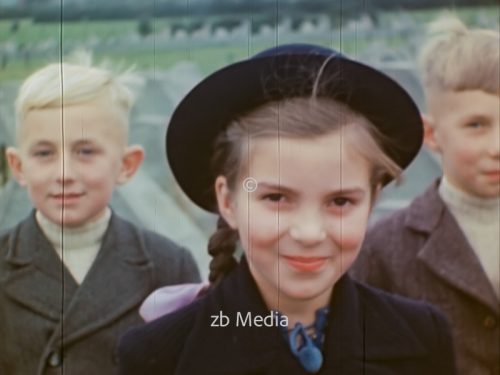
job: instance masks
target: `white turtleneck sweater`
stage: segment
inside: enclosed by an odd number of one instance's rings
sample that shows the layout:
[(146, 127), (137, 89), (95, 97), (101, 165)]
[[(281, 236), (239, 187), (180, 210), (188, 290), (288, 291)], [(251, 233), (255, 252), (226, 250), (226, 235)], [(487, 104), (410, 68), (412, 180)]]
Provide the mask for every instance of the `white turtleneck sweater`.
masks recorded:
[(500, 198), (482, 198), (468, 194), (454, 187), (444, 176), (439, 187), (439, 194), (458, 223), (473, 249), (494, 289), (498, 298), (500, 298)]
[(94, 261), (101, 246), (102, 240), (108, 226), (111, 215), (111, 210), (106, 208), (105, 213), (97, 219), (78, 227), (66, 227), (53, 223), (48, 219), (39, 211), (36, 212), (36, 218), (39, 225), (45, 235), (53, 246), (59, 256), (78, 284), (81, 284)]

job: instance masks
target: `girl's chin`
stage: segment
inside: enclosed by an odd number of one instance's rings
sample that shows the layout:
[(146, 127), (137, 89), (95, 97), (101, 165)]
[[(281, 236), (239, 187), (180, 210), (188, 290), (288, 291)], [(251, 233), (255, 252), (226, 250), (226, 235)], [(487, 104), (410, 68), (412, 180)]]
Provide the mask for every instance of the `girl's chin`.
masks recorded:
[(322, 287), (312, 288), (308, 288), (306, 289), (299, 286), (296, 288), (291, 287), (291, 285), (285, 289), (281, 289), (281, 294), (287, 296), (287, 298), (291, 300), (305, 302), (313, 300), (324, 297), (325, 299), (329, 300), (332, 287), (328, 285)]

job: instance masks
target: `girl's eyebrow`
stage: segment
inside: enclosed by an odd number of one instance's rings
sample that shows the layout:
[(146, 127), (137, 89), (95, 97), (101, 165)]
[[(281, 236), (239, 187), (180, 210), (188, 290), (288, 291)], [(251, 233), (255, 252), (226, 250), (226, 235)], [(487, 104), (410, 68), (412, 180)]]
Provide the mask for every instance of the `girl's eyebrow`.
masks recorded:
[(362, 189), (361, 187), (351, 187), (353, 188), (342, 189), (336, 190), (331, 192), (331, 196), (346, 195), (354, 197), (364, 197), (366, 194), (366, 189)]
[(283, 192), (294, 193), (295, 193), (295, 190), (293, 189), (277, 183), (273, 183), (259, 182), (258, 185), (258, 187), (263, 187), (264, 189), (273, 190), (278, 190)]
[(346, 188), (334, 190), (331, 191), (328, 195), (333, 197), (342, 196), (361, 197), (365, 196), (367, 190), (360, 187), (349, 187), (351, 188)]
[[(274, 190), (279, 190), (280, 192), (284, 192), (292, 194), (297, 194), (297, 191), (292, 188), (280, 184), (274, 183), (258, 182), (258, 187), (261, 187), (265, 189)], [(366, 190), (360, 187), (354, 186), (352, 187), (345, 188), (333, 190), (328, 194), (335, 195), (343, 194), (352, 195), (364, 195)]]

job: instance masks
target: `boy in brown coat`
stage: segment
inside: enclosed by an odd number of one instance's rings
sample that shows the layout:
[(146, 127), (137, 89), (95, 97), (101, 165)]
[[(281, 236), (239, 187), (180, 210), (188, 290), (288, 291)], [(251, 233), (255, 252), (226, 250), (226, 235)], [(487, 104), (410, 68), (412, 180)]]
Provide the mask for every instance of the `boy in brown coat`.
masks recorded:
[(426, 96), (428, 115), (424, 117), (426, 145), (442, 157), (443, 177), (434, 183), (407, 208), (380, 221), (369, 231), (359, 258), (351, 273), (358, 279), (394, 293), (431, 302), (441, 309), (448, 317), (454, 338), (459, 373), (465, 375), (500, 375), (500, 283), (499, 279), (500, 265), (499, 255), (500, 241), (500, 88), (499, 67), (500, 41), (498, 32), (483, 30), (468, 30), (458, 19), (442, 19), (433, 24), (431, 29), (434, 33), (421, 52), (420, 64)]

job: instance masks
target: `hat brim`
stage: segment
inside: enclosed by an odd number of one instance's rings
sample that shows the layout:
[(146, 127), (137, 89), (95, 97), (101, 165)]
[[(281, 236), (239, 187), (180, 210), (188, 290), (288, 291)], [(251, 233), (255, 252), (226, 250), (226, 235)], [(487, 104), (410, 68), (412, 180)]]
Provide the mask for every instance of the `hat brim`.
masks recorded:
[(236, 116), (251, 110), (269, 101), (289, 97), (310, 95), (314, 80), (310, 72), (317, 72), (329, 57), (329, 61), (324, 66), (323, 76), (329, 78), (322, 86), (321, 96), (331, 97), (344, 103), (370, 120), (386, 138), (381, 147), (402, 169), (406, 168), (417, 154), (422, 144), (423, 128), (418, 108), (405, 90), (388, 76), (368, 66), (349, 59), (341, 55), (327, 56), (323, 54), (295, 53), (256, 57), (230, 65), (210, 75), (193, 88), (177, 107), (171, 118), (167, 132), (166, 143), (167, 157), (173, 173), (181, 188), (194, 203), (208, 211), (217, 212), (213, 186), (215, 177), (212, 173), (210, 164), (215, 138)]

